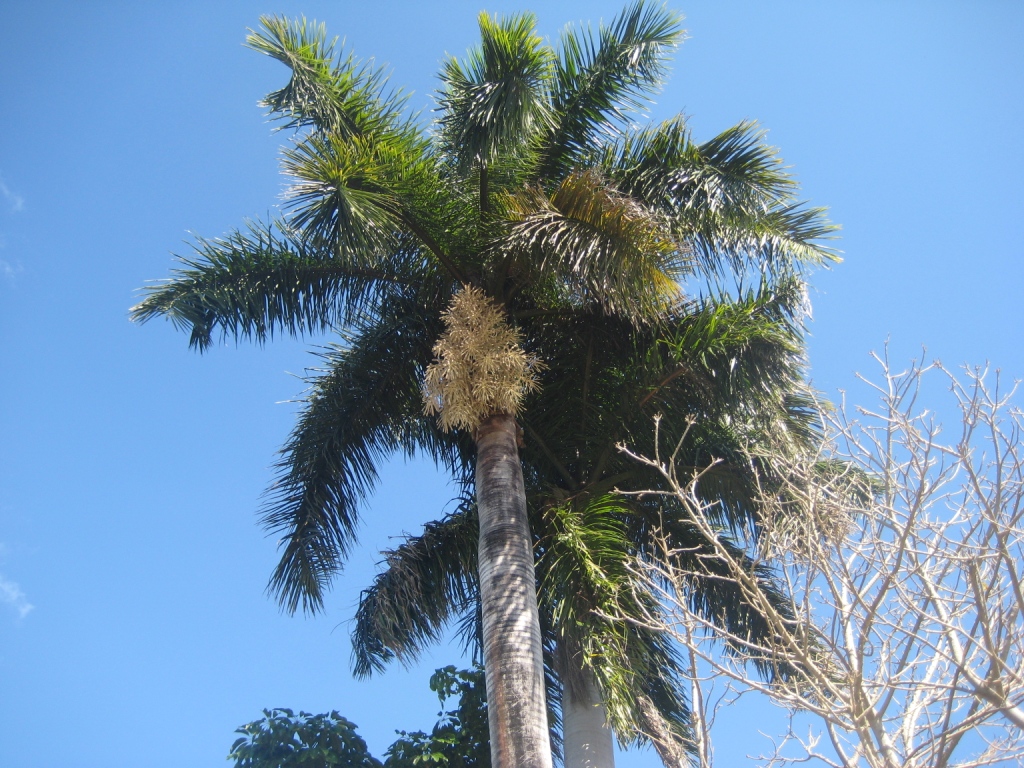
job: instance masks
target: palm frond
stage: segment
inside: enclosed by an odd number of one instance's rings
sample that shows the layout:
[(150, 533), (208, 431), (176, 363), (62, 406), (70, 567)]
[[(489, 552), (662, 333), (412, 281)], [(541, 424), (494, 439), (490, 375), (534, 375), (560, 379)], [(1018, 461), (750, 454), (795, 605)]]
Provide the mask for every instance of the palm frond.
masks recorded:
[(540, 583), (540, 599), (558, 643), (562, 684), (583, 697), (587, 674), (592, 674), (600, 686), (611, 724), (622, 746), (644, 743), (650, 736), (644, 729), (645, 714), (642, 699), (648, 700), (677, 734), (685, 734), (689, 713), (681, 680), (681, 666), (676, 650), (667, 636), (628, 622), (608, 619), (607, 615), (627, 615), (640, 620), (658, 609), (654, 595), (642, 595), (632, 582), (630, 569), (636, 546), (626, 522), (635, 512), (623, 496), (583, 494), (546, 508), (541, 536), (538, 545), (541, 554), (537, 566)]
[(361, 592), (352, 635), (354, 673), (361, 678), (383, 670), (388, 662), (397, 660), (405, 664), (412, 664), (427, 643), (436, 642), (452, 620), (470, 610), (475, 612), (478, 599), (476, 571), (478, 526), (473, 502), (464, 498), (456, 510), (439, 521), (426, 524), (421, 535), (407, 537), (401, 545), (383, 553), (385, 570), (377, 574), (371, 586)]
[(422, 415), (419, 382), (430, 355), (430, 341), (440, 329), (440, 306), (423, 306), (415, 295), (396, 302), (355, 333), (347, 345), (330, 347), (321, 355), (326, 367), (313, 379), (295, 430), (282, 452), (278, 481), (268, 490), (261, 520), (269, 531), (282, 534), (282, 556), (268, 586), (287, 611), (316, 611), (322, 607), (324, 591), (331, 577), (337, 573), (355, 535), (359, 506), (377, 480), (377, 467), (399, 449), (410, 453), (418, 447), (451, 468), (464, 463), (457, 440), (440, 434), (431, 421)]
[(601, 165), (623, 192), (639, 197), (668, 218), (673, 236), (690, 245), (700, 267), (708, 273), (718, 273), (725, 267), (741, 272), (749, 266), (786, 272), (806, 263), (817, 264), (838, 260), (837, 252), (823, 243), (835, 236), (836, 227), (828, 222), (823, 209), (807, 207), (795, 200), (796, 183), (784, 168), (776, 150), (764, 142), (765, 133), (753, 123), (742, 122), (701, 145), (694, 142), (681, 116), (652, 128), (624, 136), (602, 153)]
[(133, 321), (145, 322), (159, 316), (168, 317), (176, 327), (190, 332), (190, 345), (204, 351), (213, 344), (218, 328), (226, 336), (263, 342), (280, 332), (296, 336), (343, 326), (362, 315), (389, 292), (429, 280), (429, 269), (423, 257), (411, 243), (399, 243), (387, 254), (373, 254), (374, 258), (332, 257), (292, 236), (286, 225), (250, 222), (247, 230), (235, 231), (226, 237), (213, 240), (198, 238), (193, 247), (196, 256), (181, 260), (186, 268), (173, 271), (171, 278), (146, 289), (147, 296), (130, 310)]
[[(803, 396), (803, 364), (801, 330), (797, 318), (804, 284), (795, 279), (764, 284), (740, 299), (684, 303), (660, 322), (638, 327), (619, 317), (609, 317), (593, 311), (522, 317), (525, 335), (535, 340), (535, 351), (549, 364), (541, 379), (542, 389), (527, 400), (522, 422), (528, 437), (523, 458), (534, 466), (541, 481), (571, 490), (625, 472), (633, 475), (640, 469), (617, 455), (616, 443), (627, 442), (637, 450), (651, 450), (651, 418), (660, 414), (666, 440), (675, 440), (689, 429), (693, 461), (740, 457), (744, 444), (753, 441), (798, 447), (814, 436), (815, 412)], [(724, 483), (736, 475), (725, 467), (714, 472)]]
[(805, 265), (821, 265), (841, 260), (838, 252), (821, 242), (834, 238), (836, 227), (827, 221), (826, 209), (805, 206), (801, 203), (779, 203), (760, 213), (738, 210), (713, 211), (707, 210), (679, 217), (673, 229), (680, 235), (685, 231), (703, 273), (713, 275), (721, 274), (723, 266), (730, 266), (734, 272), (741, 273), (750, 266), (768, 272), (787, 272)]
[(441, 73), (442, 89), (438, 99), (441, 111), (442, 140), (464, 170), (478, 164), (485, 166), (503, 153), (516, 153), (529, 144), (529, 139), (546, 126), (549, 120), (545, 95), (545, 89), (553, 54), (536, 33), (536, 20), (533, 14), (525, 13), (502, 18), (480, 13), (481, 45), (470, 51), (465, 62), (449, 57)]
[(250, 32), (246, 45), (287, 64), (293, 75), (286, 87), (269, 95), (263, 103), (289, 128), (313, 127), (313, 132), (284, 153), (284, 169), (297, 181), (289, 191), (292, 226), (307, 239), (329, 248), (370, 248), (401, 233), (413, 234), (454, 279), (465, 281), (465, 275), (452, 258), (443, 234), (451, 230), (450, 207), (429, 140), (414, 117), (405, 114), (406, 95), (388, 88), (386, 71), (349, 55), (335, 54), (336, 40), (327, 41), (323, 24), (268, 16), (261, 17), (261, 30)]
[(682, 40), (681, 17), (663, 6), (640, 0), (628, 7), (607, 27), (601, 25), (596, 36), (589, 30), (580, 33), (568, 28), (561, 37), (551, 94), (553, 117), (553, 125), (543, 144), (539, 176), (559, 178), (571, 169), (581, 156), (594, 151), (603, 139), (627, 120), (629, 112), (643, 109), (648, 106), (651, 95), (659, 89), (666, 69), (668, 53)]
[(352, 54), (336, 53), (337, 37), (328, 41), (324, 24), (302, 18), (291, 20), (278, 16), (261, 16), (259, 30), (251, 30), (245, 42), (248, 47), (284, 63), (292, 72), (291, 78), (285, 87), (268, 95), (263, 102), (273, 116), (283, 121), (285, 128), (313, 127), (319, 131), (347, 139), (393, 132), (401, 126), (407, 97), (399, 91), (388, 91), (386, 71), (367, 62), (362, 62)]
[(388, 248), (402, 233), (401, 221), (396, 214), (401, 206), (398, 198), (389, 187), (388, 168), (382, 161), (379, 142), (312, 135), (283, 152), (283, 169), (293, 180), (286, 194), (290, 225), (308, 242), (328, 252), (346, 256), (380, 252)]

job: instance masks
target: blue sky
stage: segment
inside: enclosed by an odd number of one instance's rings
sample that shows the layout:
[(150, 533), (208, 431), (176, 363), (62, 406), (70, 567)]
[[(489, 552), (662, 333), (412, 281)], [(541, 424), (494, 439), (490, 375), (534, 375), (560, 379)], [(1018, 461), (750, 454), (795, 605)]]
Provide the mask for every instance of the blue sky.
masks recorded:
[[(531, 7), (510, 2), (216, 2), (134, 3), (7, 0), (0, 11), (6, 42), (0, 50), (0, 561), (0, 764), (7, 768), (220, 766), (238, 726), (270, 706), (340, 711), (355, 721), (377, 755), (391, 742), (394, 728), (430, 728), (437, 706), (425, 684), (434, 667), (459, 660), (457, 647), (442, 646), (412, 671), (396, 669), (370, 681), (351, 680), (347, 621), (389, 538), (442, 514), (451, 492), (431, 466), (399, 462), (387, 467), (366, 512), (361, 547), (331, 595), (326, 614), (315, 619), (283, 616), (262, 591), (275, 561), (275, 545), (255, 524), (255, 511), (290, 425), (313, 340), (275, 342), (265, 348), (221, 346), (199, 357), (166, 322), (137, 327), (127, 320), (139, 286), (166, 276), (191, 231), (212, 237), (275, 208), (282, 188), (275, 154), (286, 138), (272, 133), (255, 102), (287, 77), (283, 67), (240, 46), (262, 12), (320, 18), (357, 53), (387, 63), (428, 120), (435, 74), (445, 53), (460, 55), (475, 41), (477, 11), (509, 12)], [(853, 373), (872, 370), (868, 354), (889, 339), (895, 360), (927, 350), (948, 364), (991, 362), (1010, 377), (1023, 377), (1024, 179), (1024, 4), (991, 2), (740, 3), (703, 1), (679, 4), (689, 35), (651, 117), (684, 111), (701, 140), (743, 119), (758, 119), (801, 183), (805, 197), (842, 225), (843, 264), (814, 276), (810, 353), (813, 382), (826, 393), (859, 392)], [(554, 36), (567, 21), (609, 19), (622, 7), (616, 1), (535, 3), (543, 34)], [(748, 718), (732, 716), (719, 734), (720, 763), (760, 748)], [(624, 756), (622, 766), (656, 766), (653, 752)]]

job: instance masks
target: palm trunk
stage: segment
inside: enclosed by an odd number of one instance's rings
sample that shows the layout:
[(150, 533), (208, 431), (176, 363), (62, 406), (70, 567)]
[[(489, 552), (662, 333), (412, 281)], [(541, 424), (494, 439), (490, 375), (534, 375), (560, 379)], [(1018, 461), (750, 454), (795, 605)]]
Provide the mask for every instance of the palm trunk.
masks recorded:
[(590, 670), (583, 670), (583, 680), (581, 684), (564, 686), (562, 702), (564, 766), (568, 768), (614, 768), (614, 750), (612, 732), (607, 721), (607, 713), (597, 681)]
[(483, 648), (492, 762), (493, 768), (548, 768), (552, 765), (546, 712), (543, 664), (532, 545), (527, 519), (524, 483), (518, 451), (516, 422), (512, 415), (500, 414), (486, 418), (476, 431), (477, 462), (476, 489), (480, 531), (478, 564), (483, 631)]

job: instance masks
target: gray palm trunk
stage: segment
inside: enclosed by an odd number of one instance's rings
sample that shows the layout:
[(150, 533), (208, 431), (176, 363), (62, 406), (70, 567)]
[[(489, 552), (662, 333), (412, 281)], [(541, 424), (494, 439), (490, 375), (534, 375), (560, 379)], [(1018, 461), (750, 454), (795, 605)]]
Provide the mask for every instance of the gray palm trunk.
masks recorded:
[(584, 669), (580, 683), (565, 685), (562, 698), (563, 736), (563, 751), (565, 768), (614, 768), (613, 734), (609, 725), (601, 691), (593, 673)]
[(476, 488), (480, 532), (478, 569), (483, 631), (483, 648), (492, 762), (493, 768), (549, 768), (552, 764), (545, 700), (544, 671), (537, 602), (532, 541), (528, 525), (524, 482), (518, 449), (517, 423), (511, 414), (495, 414), (484, 420), (476, 430), (475, 440), (477, 449)]

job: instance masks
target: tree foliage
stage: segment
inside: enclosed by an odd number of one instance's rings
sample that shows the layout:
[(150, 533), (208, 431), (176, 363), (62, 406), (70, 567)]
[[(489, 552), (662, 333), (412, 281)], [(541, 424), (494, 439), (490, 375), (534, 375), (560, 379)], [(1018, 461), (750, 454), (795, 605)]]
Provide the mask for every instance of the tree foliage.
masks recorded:
[(442, 708), (437, 722), (430, 733), (398, 731), (399, 736), (386, 751), (383, 763), (370, 754), (364, 741), (356, 732), (356, 725), (336, 712), (314, 715), (285, 708), (264, 710), (264, 717), (240, 727), (236, 732), (243, 735), (233, 743), (228, 759), (234, 761), (235, 768), (450, 768), (491, 768), (485, 686), (482, 669), (460, 670), (452, 665), (435, 671), (429, 681), (430, 689), (436, 693)]
[(228, 759), (235, 761), (235, 768), (341, 768), (380, 768), (381, 763), (370, 755), (364, 741), (356, 732), (356, 726), (336, 711), (326, 714), (314, 715), (285, 708), (264, 710), (264, 718), (242, 726), (236, 731), (243, 735), (233, 743)]
[[(693, 276), (765, 275), (768, 294), (799, 279), (803, 267), (837, 258), (826, 242), (835, 231), (822, 210), (800, 202), (794, 181), (758, 127), (744, 122), (703, 143), (695, 140), (682, 117), (637, 129), (636, 122), (660, 86), (669, 56), (682, 37), (679, 15), (641, 0), (598, 29), (567, 29), (555, 46), (537, 36), (533, 14), (479, 18), (481, 41), (463, 60), (449, 59), (442, 69), (439, 118), (431, 127), (409, 115), (404, 94), (390, 86), (384, 73), (328, 38), (322, 24), (267, 15), (247, 39), (248, 46), (287, 65), (291, 78), (263, 100), (272, 119), (293, 133), (282, 164), (290, 183), (281, 217), (248, 223), (220, 238), (199, 238), (169, 280), (150, 286), (131, 314), (139, 322), (163, 316), (189, 334), (190, 345), (206, 351), (220, 338), (265, 342), (278, 334), (297, 335), (338, 331), (342, 337), (324, 352), (263, 508), (264, 524), (281, 538), (281, 559), (269, 586), (287, 610), (318, 611), (353, 542), (362, 503), (377, 481), (377, 466), (397, 451), (422, 452), (464, 479), (472, 475), (472, 448), (463, 435), (443, 435), (421, 409), (420, 386), (453, 296), (464, 285), (473, 285), (505, 312), (526, 353), (548, 365), (540, 390), (563, 394), (566, 385), (582, 396), (584, 426), (606, 405), (612, 415), (637, 402), (654, 408), (676, 375), (644, 371), (642, 394), (622, 392), (622, 402), (598, 403), (572, 381), (571, 368), (604, 337), (624, 330), (626, 342), (659, 332), (659, 324), (706, 308), (682, 296), (680, 280)], [(558, 468), (572, 452), (531, 440)], [(554, 406), (562, 423), (574, 410)]]
[(486, 693), (482, 668), (458, 671), (453, 665), (436, 670), (430, 681), (430, 687), (437, 695), (443, 708), (450, 699), (456, 698), (454, 708), (441, 711), (437, 722), (429, 734), (421, 731), (408, 733), (404, 731), (399, 732), (400, 737), (387, 750), (385, 768), (406, 768), (435, 766), (447, 768), (491, 768), (491, 757), (488, 732)]
[[(699, 143), (681, 117), (639, 126), (682, 36), (681, 17), (660, 5), (636, 0), (605, 26), (566, 29), (555, 45), (540, 38), (533, 14), (479, 17), (480, 44), (442, 66), (438, 119), (428, 126), (407, 112), (405, 95), (389, 85), (382, 70), (355, 57), (314, 22), (266, 16), (248, 38), (248, 46), (287, 65), (290, 80), (263, 100), (272, 118), (292, 133), (281, 162), (290, 183), (280, 216), (249, 223), (220, 238), (199, 240), (168, 281), (152, 286), (132, 313), (137, 321), (168, 317), (202, 351), (221, 338), (264, 342), (276, 336), (336, 332), (341, 336), (324, 350), (262, 508), (264, 526), (280, 538), (281, 557), (268, 586), (288, 612), (323, 610), (327, 589), (353, 546), (363, 504), (377, 482), (379, 465), (397, 452), (424, 454), (449, 470), (467, 492), (474, 482), (474, 436), (443, 430), (422, 408), (422, 381), (431, 365), (445, 366), (438, 345), (453, 298), (468, 285), (500, 311), (525, 359), (544, 363), (522, 400), (524, 482), (539, 521), (551, 509), (579, 511), (600, 502), (626, 474), (633, 488), (643, 487), (643, 476), (613, 450), (616, 441), (636, 439), (655, 412), (678, 434), (692, 415), (708, 426), (687, 460), (700, 467), (723, 445), (735, 460), (744, 441), (757, 438), (796, 446), (815, 430), (803, 389), (800, 323), (805, 267), (837, 258), (825, 241), (835, 232), (822, 210), (801, 202), (795, 182), (755, 124), (743, 123)], [(550, 618), (551, 635), (580, 667), (610, 662), (598, 673), (609, 700), (626, 700), (633, 680), (657, 687), (656, 662), (632, 636), (575, 637), (594, 609), (594, 599), (567, 599)], [(368, 670), (395, 656), (409, 658), (457, 610), (425, 597), (426, 614), (405, 627), (387, 625), (363, 646), (378, 656), (356, 661)], [(738, 460), (711, 468), (705, 487), (736, 525), (754, 524), (750, 471)], [(638, 504), (615, 521), (636, 549), (657, 521), (657, 509)], [(686, 281), (712, 287), (735, 280), (740, 296), (686, 296)], [(551, 562), (565, 562), (549, 551), (574, 540), (539, 527), (534, 541)], [(671, 717), (682, 723), (683, 703), (667, 686), (658, 693)], [(453, 595), (474, 590), (460, 575), (443, 574)], [(642, 735), (622, 709), (621, 732)], [(413, 609), (390, 608), (380, 616), (410, 618)], [(637, 672), (623, 676), (611, 664), (628, 660)], [(739, 609), (725, 612), (729, 620), (751, 627)], [(604, 597), (596, 581), (576, 594)], [(607, 641), (618, 657), (593, 651)], [(524, 525), (521, 550), (531, 550)]]

